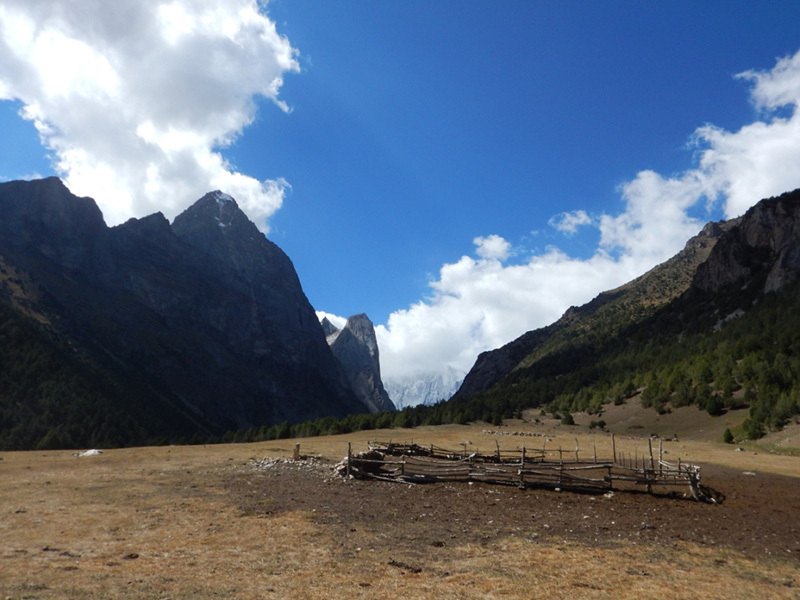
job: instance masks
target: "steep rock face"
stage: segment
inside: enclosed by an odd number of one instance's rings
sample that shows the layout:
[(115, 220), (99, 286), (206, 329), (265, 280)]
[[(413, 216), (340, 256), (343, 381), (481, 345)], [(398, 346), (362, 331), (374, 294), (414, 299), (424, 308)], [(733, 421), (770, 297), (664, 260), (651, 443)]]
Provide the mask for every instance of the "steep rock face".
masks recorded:
[(92, 199), (74, 197), (58, 179), (0, 184), (0, 259), (24, 274), (31, 292), (1, 299), (19, 303), (18, 297), (36, 298), (36, 306), (25, 308), (38, 313), (123, 392), (140, 404), (129, 407), (149, 431), (162, 435), (220, 434), (228, 430), (331, 415), (340, 416), (366, 410), (351, 389), (344, 372), (327, 345), (322, 330), (304, 294), (290, 260), (249, 221), (231, 198), (217, 192), (207, 195), (177, 218), (173, 226), (159, 213), (108, 229)]
[[(65, 268), (74, 270), (90, 268), (95, 243), (105, 232), (106, 226), (100, 211), (92, 199), (74, 197), (58, 178), (52, 177), (35, 182), (15, 181), (0, 185), (0, 232), (8, 248), (18, 248), (22, 254), (39, 255)], [(25, 198), (25, 202), (18, 202), (21, 197)]]
[[(755, 282), (763, 292), (777, 291), (797, 279), (800, 267), (800, 189), (774, 198), (763, 200), (747, 211), (745, 215), (737, 220), (736, 225), (716, 246), (706, 262), (698, 268), (693, 285), (700, 292), (715, 292), (726, 286), (736, 283), (748, 286)], [(759, 282), (753, 281), (754, 276)]]
[(338, 330), (325, 318), (323, 322), (323, 328), (328, 334), (327, 339), (334, 354), (344, 368), (351, 384), (360, 400), (373, 412), (395, 411), (396, 409), (383, 386), (380, 373), (379, 351), (373, 323), (364, 313), (349, 317), (346, 324), (342, 330)]

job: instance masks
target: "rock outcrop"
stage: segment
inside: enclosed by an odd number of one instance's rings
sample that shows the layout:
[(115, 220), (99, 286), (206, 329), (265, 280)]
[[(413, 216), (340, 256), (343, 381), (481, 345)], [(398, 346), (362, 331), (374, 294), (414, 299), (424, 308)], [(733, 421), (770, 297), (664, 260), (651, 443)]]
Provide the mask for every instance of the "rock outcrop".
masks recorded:
[(774, 198), (763, 200), (746, 212), (717, 244), (707, 260), (698, 267), (692, 286), (702, 292), (716, 292), (729, 285), (758, 286), (760, 292), (778, 291), (798, 278), (800, 268), (800, 189)]
[(343, 329), (339, 331), (327, 318), (323, 319), (322, 326), (327, 335), (327, 340), (334, 354), (342, 365), (357, 396), (372, 412), (394, 411), (396, 409), (385, 389), (381, 379), (379, 351), (373, 323), (364, 313), (349, 317)]

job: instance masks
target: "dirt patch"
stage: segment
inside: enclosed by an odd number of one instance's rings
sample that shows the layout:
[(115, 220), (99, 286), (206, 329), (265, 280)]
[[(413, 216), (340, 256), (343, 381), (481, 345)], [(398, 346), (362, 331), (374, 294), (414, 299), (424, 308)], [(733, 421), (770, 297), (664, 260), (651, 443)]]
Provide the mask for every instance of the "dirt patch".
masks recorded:
[(372, 551), (421, 561), (434, 549), (463, 544), (488, 544), (502, 538), (570, 542), (596, 547), (612, 547), (622, 544), (673, 545), (683, 542), (710, 547), (727, 548), (752, 557), (777, 556), (800, 561), (800, 525), (795, 516), (800, 513), (800, 479), (770, 474), (753, 474), (715, 465), (703, 465), (703, 483), (726, 494), (723, 505), (708, 505), (682, 498), (624, 492), (596, 495), (488, 485), (480, 483), (439, 483), (416, 485), (377, 481), (346, 481), (332, 474), (332, 462), (322, 461), (307, 463), (252, 461), (247, 472), (229, 476), (226, 487), (243, 513), (263, 516), (298, 510), (313, 514), (313, 521), (334, 531), (342, 553)]

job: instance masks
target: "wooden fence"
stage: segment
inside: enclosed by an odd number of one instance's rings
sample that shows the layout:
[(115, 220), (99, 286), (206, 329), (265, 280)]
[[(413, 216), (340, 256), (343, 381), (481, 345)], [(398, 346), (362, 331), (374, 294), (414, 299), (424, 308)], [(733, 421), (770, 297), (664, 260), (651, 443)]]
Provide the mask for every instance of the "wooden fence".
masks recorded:
[(616, 490), (642, 490), (653, 493), (656, 488), (666, 491), (688, 491), (695, 500), (714, 501), (704, 493), (700, 481), (700, 468), (696, 465), (679, 461), (675, 463), (663, 460), (663, 450), (660, 442), (656, 456), (651, 439), (648, 444), (650, 455), (638, 456), (617, 454), (615, 441), (612, 436), (612, 458), (598, 458), (595, 447), (591, 453), (582, 453), (576, 444), (575, 450), (522, 448), (518, 450), (501, 450), (498, 443), (494, 453), (468, 452), (466, 443), (461, 450), (449, 450), (432, 445), (426, 446), (410, 443), (370, 442), (368, 451), (354, 455), (349, 444), (347, 456), (340, 466), (340, 472), (348, 477), (367, 478), (414, 483), (453, 481), (478, 481), (496, 484), (514, 485), (523, 488), (533, 487), (601, 493)]

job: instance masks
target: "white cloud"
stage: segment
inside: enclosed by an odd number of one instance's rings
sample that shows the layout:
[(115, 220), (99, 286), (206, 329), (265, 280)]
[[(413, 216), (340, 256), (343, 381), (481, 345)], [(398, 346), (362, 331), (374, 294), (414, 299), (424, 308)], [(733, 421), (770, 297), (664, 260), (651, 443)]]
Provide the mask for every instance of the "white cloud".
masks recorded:
[(570, 257), (553, 247), (521, 264), (506, 264), (511, 245), (499, 235), (475, 238), (478, 258), (465, 257), (440, 269), (439, 278), (431, 283), (432, 296), (392, 315), (377, 331), (381, 350), (382, 372), (387, 377), (401, 377), (410, 373), (430, 371), (432, 365), (468, 370), (480, 352), (501, 346), (529, 330), (548, 325), (557, 319), (569, 306), (583, 304), (600, 292), (627, 282), (678, 252), (689, 238), (702, 228), (703, 222), (689, 215), (690, 210), (722, 201), (726, 217), (736, 217), (761, 199), (800, 187), (800, 54), (779, 60), (772, 70), (764, 72), (749, 71), (737, 76), (753, 82), (751, 97), (762, 118), (733, 132), (709, 125), (700, 127), (691, 138), (698, 151), (694, 168), (667, 178), (653, 171), (642, 171), (620, 188), (624, 209), (620, 214), (603, 214), (595, 222), (582, 210), (554, 215), (549, 224), (570, 235), (580, 226), (594, 225), (600, 230), (600, 243), (593, 256), (585, 261)]
[(510, 256), (510, 243), (498, 235), (491, 235), (487, 237), (476, 237), (473, 241), (477, 248), (477, 254), (482, 258), (490, 260), (495, 260), (504, 261)]
[(50, 0), (5, 0), (0, 8), (0, 99), (22, 101), (22, 116), (34, 122), (46, 147), (53, 152), (54, 167), (75, 194), (94, 196), (111, 225), (160, 210), (170, 218), (211, 189), (221, 189), (235, 197), (242, 208), (259, 227), (266, 231), (266, 219), (280, 207), (287, 185), (282, 179), (259, 181), (236, 171), (217, 151), (230, 144), (255, 117), (255, 97), (267, 97), (285, 112), (289, 108), (277, 97), (286, 72), (297, 71), (296, 52), (254, 0), (175, 0), (166, 3), (153, 0), (83, 0), (79, 3)]
[(377, 328), (382, 361), (382, 372), (386, 378), (399, 377), (419, 371), (430, 371), (432, 365), (464, 371), (471, 367), (478, 353), (501, 345), (529, 330), (552, 322), (558, 318), (569, 305), (584, 303), (600, 290), (616, 286), (636, 276), (637, 265), (630, 259), (616, 261), (601, 251), (589, 260), (573, 260), (555, 248), (550, 248), (544, 254), (533, 256), (525, 264), (509, 265), (494, 257), (462, 257), (458, 262), (444, 265), (440, 270), (439, 279), (431, 283), (432, 296), (404, 310), (394, 312), (386, 325)]
[(592, 221), (588, 214), (583, 209), (571, 212), (564, 212), (554, 216), (549, 220), (548, 225), (569, 236), (573, 235), (576, 233), (579, 226), (591, 225)]

